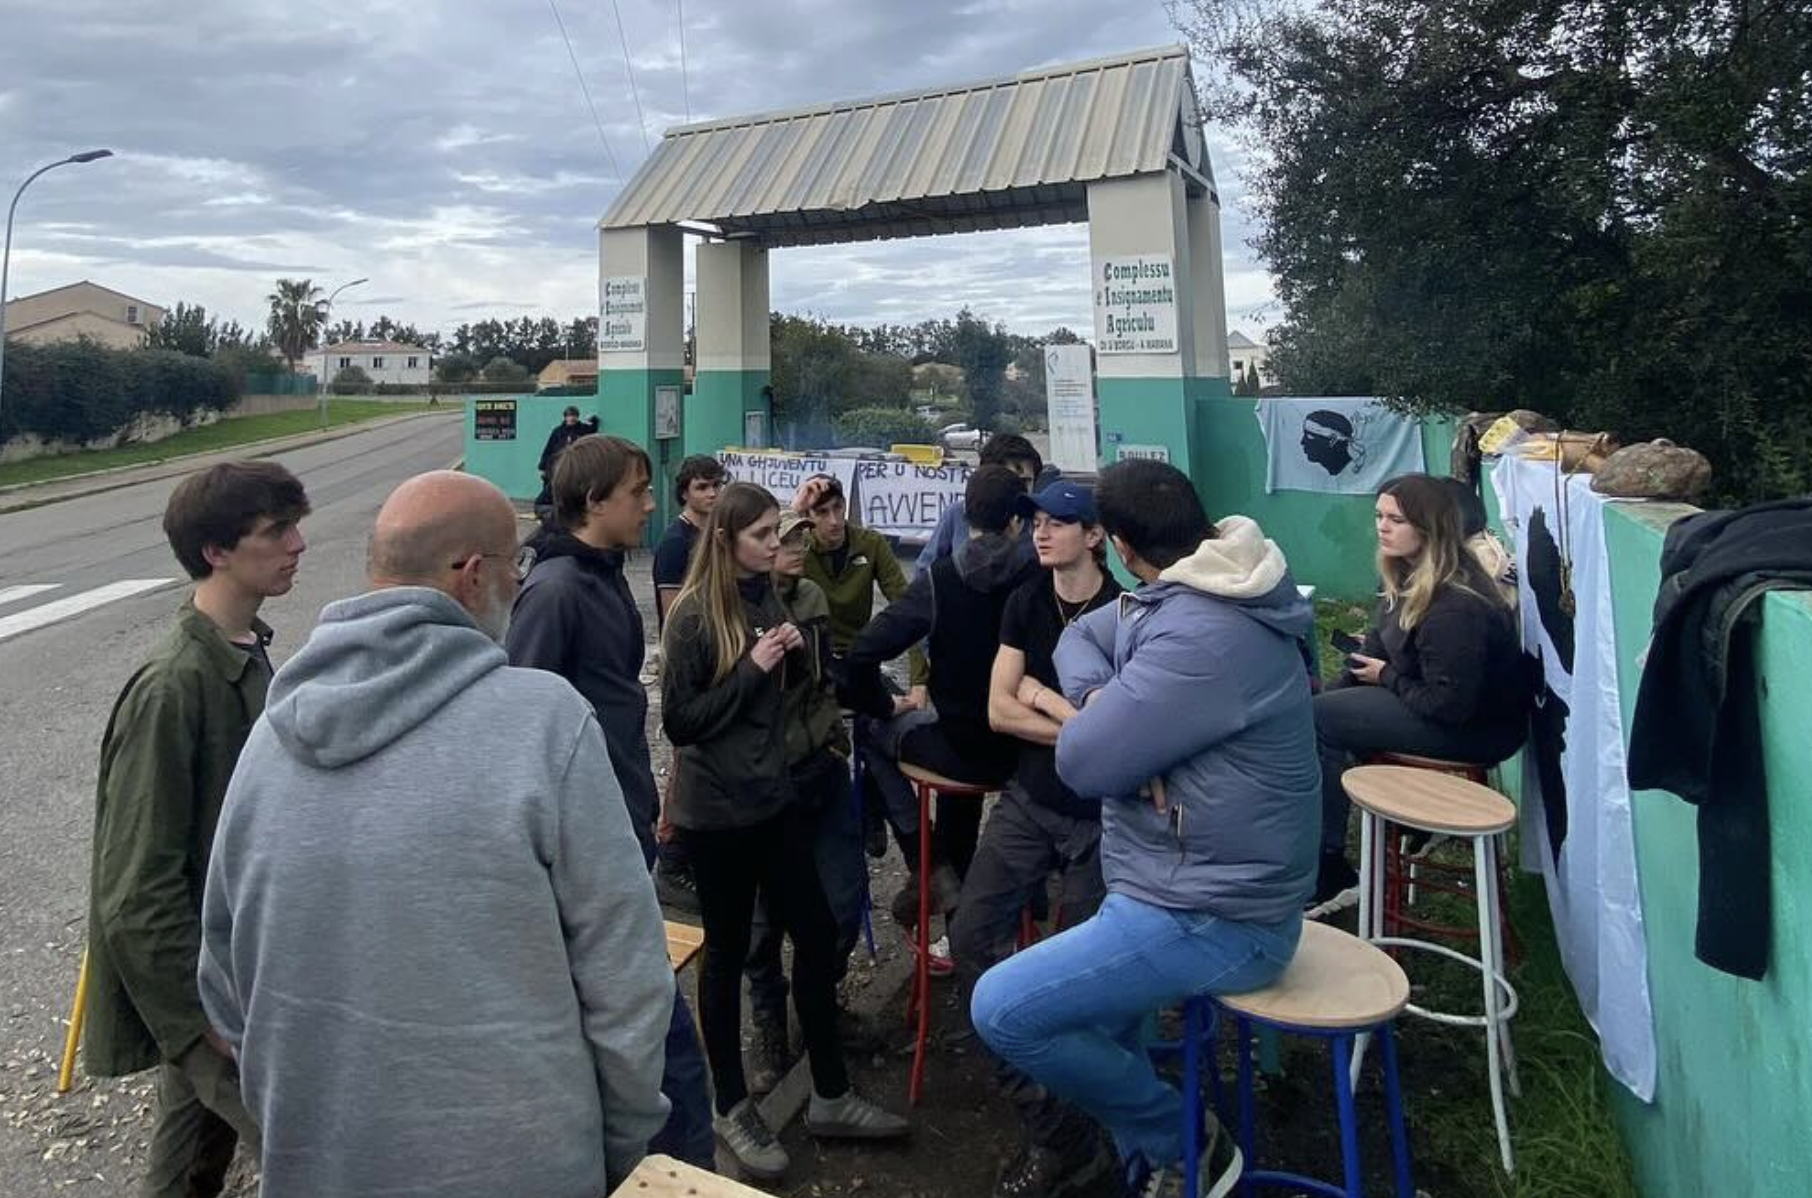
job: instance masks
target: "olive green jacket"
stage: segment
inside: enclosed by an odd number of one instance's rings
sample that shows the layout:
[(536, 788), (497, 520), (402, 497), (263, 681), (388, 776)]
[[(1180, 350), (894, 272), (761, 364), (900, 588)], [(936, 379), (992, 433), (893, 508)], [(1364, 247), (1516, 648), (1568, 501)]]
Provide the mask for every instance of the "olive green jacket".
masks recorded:
[[(831, 551), (816, 547), (807, 555), (804, 576), (824, 591), (829, 610), (829, 625), (835, 652), (843, 655), (872, 617), (876, 586), (890, 603), (905, 592), (909, 581), (884, 536), (875, 530), (850, 524), (845, 535), (848, 550), (842, 571), (833, 573)], [(925, 685), (929, 676), (928, 664), (920, 646), (909, 650), (909, 676), (912, 685)]]
[[(208, 1029), (197, 986), (202, 900), (210, 851), (227, 786), (242, 746), (264, 706), (269, 677), (251, 653), (234, 645), (190, 600), (181, 607), (176, 626), (117, 698), (102, 742), (92, 857), (88, 947), (89, 983), (84, 1053), (88, 1069), (98, 1076), (121, 1076), (179, 1057)], [(255, 621), (257, 635), (268, 644), (270, 629)]]

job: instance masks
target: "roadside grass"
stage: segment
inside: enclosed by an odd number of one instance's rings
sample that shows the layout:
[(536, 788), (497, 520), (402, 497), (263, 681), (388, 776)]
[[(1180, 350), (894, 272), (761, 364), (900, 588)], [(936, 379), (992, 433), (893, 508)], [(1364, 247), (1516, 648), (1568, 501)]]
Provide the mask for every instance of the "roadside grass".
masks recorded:
[[(1506, 1177), (1499, 1163), (1482, 1032), (1404, 1017), (1404, 1054), (1427, 1053), (1445, 1060), (1448, 1074), (1438, 1093), (1406, 1093), (1406, 1110), (1429, 1161), (1443, 1173), (1470, 1179), (1470, 1193), (1498, 1198), (1638, 1198), (1630, 1161), (1616, 1130), (1596, 1036), (1583, 1017), (1560, 959), (1542, 879), (1513, 870), (1507, 900), (1521, 955), (1509, 971), (1521, 1005), (1511, 1029), (1524, 1093), (1507, 1099), (1516, 1173)], [(1435, 955), (1411, 951), (1402, 956), (1419, 1005), (1458, 1014), (1482, 1011), (1479, 973)], [(1360, 635), (1370, 618), (1367, 608), (1333, 599), (1316, 602), (1318, 644), (1325, 678), (1333, 676), (1342, 657), (1327, 639), (1336, 628)], [(1448, 924), (1469, 925), (1475, 918), (1471, 903), (1438, 893), (1418, 904), (1420, 916)], [(1447, 859), (1469, 863), (1470, 854), (1442, 850)], [(1351, 930), (1355, 918), (1349, 914), (1341, 922)], [(1516, 861), (1514, 833), (1508, 851)]]
[[(36, 458), (0, 465), (0, 486), (36, 484), (123, 467), (154, 464), (177, 457), (220, 451), (253, 442), (314, 431), (321, 425), (317, 409), (311, 409), (235, 418), (188, 430), (156, 442)], [(360, 423), (430, 409), (426, 403), (333, 399), (328, 402), (328, 427)]]

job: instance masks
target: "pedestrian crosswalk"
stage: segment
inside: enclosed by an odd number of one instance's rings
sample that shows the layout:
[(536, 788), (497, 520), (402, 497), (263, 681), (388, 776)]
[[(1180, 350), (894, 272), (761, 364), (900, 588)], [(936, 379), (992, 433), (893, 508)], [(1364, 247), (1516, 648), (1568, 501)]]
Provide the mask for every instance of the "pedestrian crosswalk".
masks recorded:
[(44, 583), (0, 585), (0, 608), (11, 609), (0, 614), (0, 643), (22, 634), (76, 617), (109, 604), (176, 585), (181, 580), (174, 577), (122, 580), (46, 600), (33, 606), (19, 607), (30, 600), (47, 596), (63, 588), (60, 583)]

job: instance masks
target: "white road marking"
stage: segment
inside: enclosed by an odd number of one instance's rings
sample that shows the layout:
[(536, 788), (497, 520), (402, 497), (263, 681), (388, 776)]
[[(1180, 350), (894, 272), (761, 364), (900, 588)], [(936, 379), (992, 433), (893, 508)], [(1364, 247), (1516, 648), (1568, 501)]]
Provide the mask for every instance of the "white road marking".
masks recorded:
[(123, 580), (62, 598), (0, 619), (0, 641), (76, 616), (100, 606), (174, 585), (180, 580), (175, 578)]
[(0, 587), (0, 605), (28, 598), (58, 588), (61, 584), (25, 584)]

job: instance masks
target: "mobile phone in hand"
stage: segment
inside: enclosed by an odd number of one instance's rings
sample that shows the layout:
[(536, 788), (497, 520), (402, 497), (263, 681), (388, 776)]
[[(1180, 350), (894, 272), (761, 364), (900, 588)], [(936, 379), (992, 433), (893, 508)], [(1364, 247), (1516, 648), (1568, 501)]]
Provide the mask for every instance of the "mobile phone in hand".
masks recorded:
[(1335, 630), (1331, 635), (1331, 642), (1334, 648), (1343, 654), (1349, 656), (1360, 653), (1364, 647), (1361, 639), (1343, 630)]

